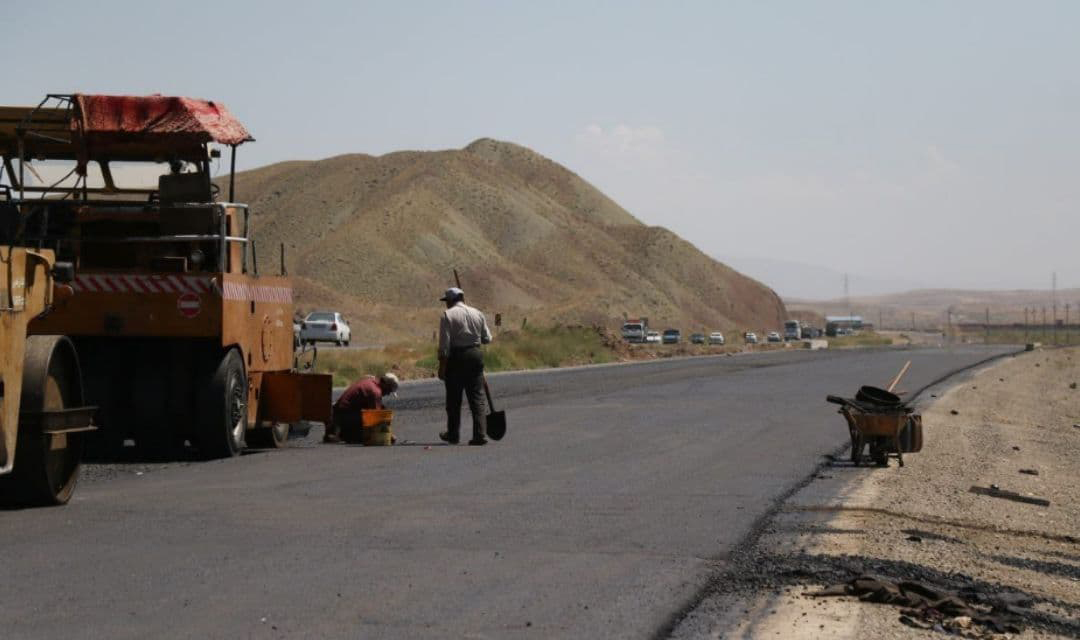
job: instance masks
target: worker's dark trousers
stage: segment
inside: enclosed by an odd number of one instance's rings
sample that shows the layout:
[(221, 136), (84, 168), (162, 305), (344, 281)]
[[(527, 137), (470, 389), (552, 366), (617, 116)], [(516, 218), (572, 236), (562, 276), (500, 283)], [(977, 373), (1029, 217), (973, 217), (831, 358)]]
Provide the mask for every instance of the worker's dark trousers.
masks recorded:
[(466, 395), (473, 421), (473, 439), (481, 439), (485, 437), (484, 421), (486, 413), (484, 400), (482, 379), (483, 373), (483, 356), (480, 348), (472, 348), (466, 350), (452, 351), (448, 360), (445, 380), (446, 390), (446, 403), (448, 432), (451, 439), (456, 440), (460, 438), (462, 391)]

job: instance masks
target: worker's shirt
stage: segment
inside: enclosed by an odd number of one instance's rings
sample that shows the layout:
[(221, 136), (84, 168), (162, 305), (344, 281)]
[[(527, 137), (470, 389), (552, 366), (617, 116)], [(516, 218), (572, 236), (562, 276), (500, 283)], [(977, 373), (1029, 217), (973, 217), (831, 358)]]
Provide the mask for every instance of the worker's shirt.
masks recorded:
[(369, 376), (352, 383), (334, 404), (335, 417), (359, 421), (361, 410), (383, 409), (382, 398), (383, 394), (377, 378)]
[(439, 343), (438, 353), (440, 357), (448, 357), (451, 351), (491, 343), (492, 336), (482, 312), (460, 301), (443, 312), (440, 322)]

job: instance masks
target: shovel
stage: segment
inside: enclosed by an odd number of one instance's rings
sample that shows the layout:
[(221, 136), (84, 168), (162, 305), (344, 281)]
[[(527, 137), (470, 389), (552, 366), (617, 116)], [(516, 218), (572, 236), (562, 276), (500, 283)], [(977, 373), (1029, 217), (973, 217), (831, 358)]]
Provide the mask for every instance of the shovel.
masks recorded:
[(485, 375), (483, 378), (483, 384), (490, 412), (486, 417), (486, 430), (487, 436), (493, 440), (497, 441), (502, 439), (506, 432), (506, 416), (504, 411), (495, 411), (489, 386)]

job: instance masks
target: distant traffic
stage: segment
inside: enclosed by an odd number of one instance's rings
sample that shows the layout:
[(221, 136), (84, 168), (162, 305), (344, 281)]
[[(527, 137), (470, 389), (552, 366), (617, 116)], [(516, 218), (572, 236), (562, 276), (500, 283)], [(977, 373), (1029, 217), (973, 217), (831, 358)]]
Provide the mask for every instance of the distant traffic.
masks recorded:
[[(837, 326), (834, 322), (828, 325), (828, 331), (803, 323), (798, 320), (789, 320), (784, 323), (783, 331), (766, 329), (760, 332), (764, 337), (764, 341), (770, 343), (779, 343), (819, 338), (824, 335), (835, 336), (852, 335), (858, 331), (850, 326)], [(646, 344), (677, 345), (683, 342), (682, 331), (678, 328), (670, 327), (660, 331), (650, 329), (647, 317), (626, 319), (621, 328), (621, 336), (627, 343)], [(690, 333), (689, 342), (696, 345), (722, 346), (727, 343), (722, 331), (702, 331)], [(752, 345), (762, 342), (758, 332), (749, 330), (742, 333), (743, 344)]]

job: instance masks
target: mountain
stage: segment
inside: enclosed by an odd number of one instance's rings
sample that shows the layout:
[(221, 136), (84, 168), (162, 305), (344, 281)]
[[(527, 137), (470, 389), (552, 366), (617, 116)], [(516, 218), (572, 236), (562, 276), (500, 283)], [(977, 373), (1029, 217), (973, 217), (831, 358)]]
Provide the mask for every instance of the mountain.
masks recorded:
[[(793, 298), (819, 300), (842, 297), (844, 290), (844, 273), (830, 268), (788, 260), (764, 257), (734, 256), (720, 256), (721, 260), (749, 276), (767, 283), (785, 299)], [(916, 289), (925, 286), (917, 281), (898, 277), (888, 278), (867, 276), (854, 272), (849, 274), (848, 289), (851, 294), (863, 296), (888, 294)]]
[(354, 153), (315, 161), (286, 162), (236, 174), (237, 199), (250, 203), (260, 269), (276, 272), (280, 242), (286, 246), (286, 267), (294, 278), (299, 309), (334, 308), (352, 315), (354, 340), (361, 342), (430, 335), (437, 322), (442, 291), (453, 282), (453, 269), (458, 269), (468, 301), (493, 315), (500, 312), (506, 324), (594, 323), (614, 326), (625, 316), (649, 316), (652, 325), (729, 330), (780, 326), (785, 314), (783, 303), (771, 289), (716, 261), (664, 228), (647, 226), (573, 172), (531, 150), (506, 142), (482, 138), (460, 150), (392, 153), (378, 157)]

